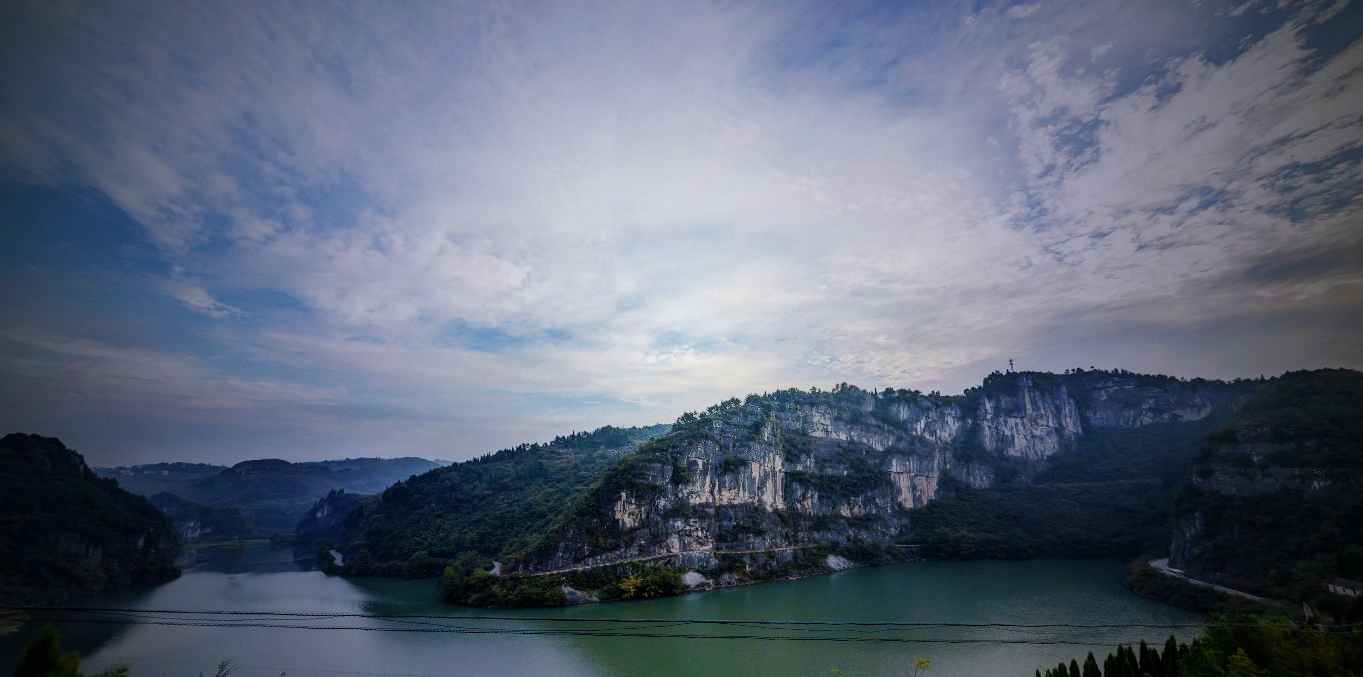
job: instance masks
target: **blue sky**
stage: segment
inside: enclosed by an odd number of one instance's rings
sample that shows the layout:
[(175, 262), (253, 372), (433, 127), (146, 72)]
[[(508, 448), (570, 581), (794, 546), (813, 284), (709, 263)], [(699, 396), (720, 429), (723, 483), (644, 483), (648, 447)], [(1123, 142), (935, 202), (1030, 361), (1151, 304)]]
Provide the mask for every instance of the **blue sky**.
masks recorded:
[(1032, 3), (536, 3), (6, 3), (0, 9), (0, 326), (0, 428), (57, 435), (96, 463), (411, 455), (457, 459), (577, 429), (659, 422), (738, 394), (842, 382), (958, 392), (1011, 360), (1027, 370), (1099, 366), (1227, 379), (1323, 366), (1363, 367), (1363, 10), (1358, 2), (1040, 2)]

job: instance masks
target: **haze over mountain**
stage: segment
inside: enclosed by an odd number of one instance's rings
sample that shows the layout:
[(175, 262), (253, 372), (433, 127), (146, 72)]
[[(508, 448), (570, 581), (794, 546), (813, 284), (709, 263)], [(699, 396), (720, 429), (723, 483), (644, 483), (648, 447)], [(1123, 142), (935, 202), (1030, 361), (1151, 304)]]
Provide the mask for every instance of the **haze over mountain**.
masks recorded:
[(0, 380), (0, 428), (58, 435), (98, 465), (384, 456), (460, 458), (601, 425), (648, 425), (738, 394), (844, 382), (958, 392), (996, 369), (1054, 371), (1089, 365), (1210, 378), (1254, 377), (1319, 366), (1363, 368), (1363, 230), (1359, 226), (1363, 3), (1324, 1), (866, 3), (349, 3), (342, 4), (73, 2), (0, 3)]
[[(444, 464), (417, 458), (360, 458), (293, 463), (279, 459), (260, 459), (241, 462), (229, 468), (205, 464), (165, 463), (109, 468), (93, 468), (102, 477), (116, 479), (124, 489), (146, 496), (173, 517), (185, 534), (204, 529), (204, 507), (241, 511), (236, 519), (246, 518), (250, 528), (244, 532), (239, 526), (226, 526), (231, 517), (217, 517), (219, 538), (229, 538), (250, 532), (257, 536), (291, 536), (299, 520), (316, 500), (332, 491), (346, 491), (352, 494), (376, 494), (396, 482), (438, 467)], [(182, 505), (185, 500), (201, 504), (199, 508)]]

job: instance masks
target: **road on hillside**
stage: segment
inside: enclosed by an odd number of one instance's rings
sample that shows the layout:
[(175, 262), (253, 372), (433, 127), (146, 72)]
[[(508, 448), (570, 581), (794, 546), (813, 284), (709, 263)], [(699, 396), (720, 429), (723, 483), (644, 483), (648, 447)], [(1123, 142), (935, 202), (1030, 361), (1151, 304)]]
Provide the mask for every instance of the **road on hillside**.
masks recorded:
[[(550, 575), (620, 564), (666, 559), (693, 554), (710, 553), (715, 555), (730, 554), (736, 555), (749, 554), (773, 553), (820, 547), (817, 543), (807, 545), (772, 548), (741, 550), (723, 550), (701, 549), (671, 553), (640, 556), (591, 564), (578, 565), (554, 570), (534, 572), (526, 572), (531, 575)], [(902, 545), (895, 545), (890, 547), (913, 549), (918, 546)]]
[(1273, 604), (1270, 600), (1237, 590), (1192, 578), (1180, 570), (1169, 567), (1168, 558), (1161, 558), (1148, 561), (1151, 566), (1166, 575), (1184, 580), (1192, 584), (1213, 589), (1231, 595), (1236, 596), (1266, 605)]
[(703, 549), (626, 558), (593, 564), (587, 564), (546, 571), (527, 572), (531, 575), (549, 575), (622, 564), (665, 559), (693, 554), (708, 553), (717, 555), (724, 554), (749, 554), (782, 552), (817, 547), (816, 545), (803, 545), (777, 548), (742, 550), (723, 550)]

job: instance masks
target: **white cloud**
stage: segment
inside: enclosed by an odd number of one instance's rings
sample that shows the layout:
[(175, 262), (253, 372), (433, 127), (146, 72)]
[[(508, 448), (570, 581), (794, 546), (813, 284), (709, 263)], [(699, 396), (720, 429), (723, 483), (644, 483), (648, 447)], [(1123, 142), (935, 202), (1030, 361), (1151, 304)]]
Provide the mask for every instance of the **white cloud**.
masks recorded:
[[(1319, 162), (1358, 142), (1358, 44), (1303, 78), (1296, 68), (1308, 55), (1296, 30), (1315, 8), (1226, 63), (1212, 63), (1191, 49), (1229, 30), (1203, 21), (1216, 9), (1174, 2), (1080, 8), (1047, 2), (979, 12), (964, 26), (955, 10), (917, 8), (892, 21), (839, 15), (809, 31), (809, 8), (638, 4), (505, 8), (360, 4), (321, 16), (285, 7), (182, 5), (153, 12), (93, 4), (74, 14), (25, 8), (32, 35), (16, 43), (34, 59), (0, 79), (16, 105), (0, 112), (0, 172), (24, 181), (91, 185), (138, 220), (173, 272), (161, 289), (191, 311), (222, 322), (205, 338), (233, 364), (200, 365), (185, 378), (229, 382), (237, 363), (263, 364), (347, 403), (394, 407), (428, 426), (427, 442), (456, 429), (480, 450), (525, 439), (515, 428), (665, 418), (731, 394), (845, 380), (878, 386), (961, 387), (1012, 355), (1061, 360), (1050, 346), (1086, 316), (1132, 307), (1172, 326), (1248, 303), (1269, 311), (1283, 302), (1244, 291), (1205, 292), (1253, 258), (1295, 242), (1326, 245), (1343, 240), (1358, 203), (1335, 204), (1358, 185), (1356, 162), (1295, 182), (1292, 163)], [(1314, 217), (1297, 225), (1265, 207), (1296, 198)], [(1138, 358), (1115, 366), (1186, 370), (1188, 361)], [(538, 398), (558, 402), (534, 424), (516, 409)], [(1125, 75), (1160, 65), (1144, 86), (1129, 87)], [(1354, 283), (1331, 277), (1330, 296)], [(1308, 278), (1287, 297), (1322, 284)], [(1204, 208), (1204, 186), (1220, 199)], [(1196, 287), (1206, 299), (1180, 299)]]
[(204, 287), (181, 278), (179, 276), (162, 281), (167, 293), (188, 308), (196, 312), (215, 318), (221, 318), (241, 315), (242, 311), (238, 308), (223, 303), (214, 298)]

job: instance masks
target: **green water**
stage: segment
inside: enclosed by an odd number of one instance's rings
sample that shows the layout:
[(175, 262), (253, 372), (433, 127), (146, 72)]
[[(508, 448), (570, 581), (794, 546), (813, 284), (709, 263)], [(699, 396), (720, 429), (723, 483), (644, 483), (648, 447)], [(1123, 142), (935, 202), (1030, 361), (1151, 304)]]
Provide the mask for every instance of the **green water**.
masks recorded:
[[(1187, 641), (1196, 629), (1200, 616), (1135, 596), (1119, 586), (1122, 563), (1054, 560), (1015, 562), (918, 562), (657, 600), (516, 612), (466, 609), (439, 604), (432, 581), (338, 578), (296, 568), (286, 551), (260, 546), (225, 553), (188, 570), (179, 580), (151, 589), (83, 598), (72, 605), (150, 610), (139, 617), (164, 623), (251, 623), (308, 626), (304, 628), (126, 624), (116, 614), (49, 613), (68, 647), (80, 651), (87, 672), (121, 661), (133, 666), (133, 675), (211, 675), (219, 660), (231, 658), (238, 677), (330, 675), (831, 675), (906, 675), (920, 656), (933, 660), (928, 676), (1031, 675), (1036, 667), (1143, 639), (1161, 641), (1171, 633)], [(165, 611), (225, 611), (229, 610), (382, 615), (433, 615), (441, 618), (374, 619), (339, 616), (236, 616), (171, 614)], [(0, 639), (0, 674), (8, 674), (20, 648), (39, 630), (35, 623)], [(791, 620), (917, 623), (934, 625), (857, 626), (797, 625), (780, 627), (750, 622)], [(1088, 628), (959, 627), (948, 624), (1143, 624), (1150, 627)], [(732, 620), (723, 625), (677, 621)], [(643, 633), (667, 637), (617, 636)]]

